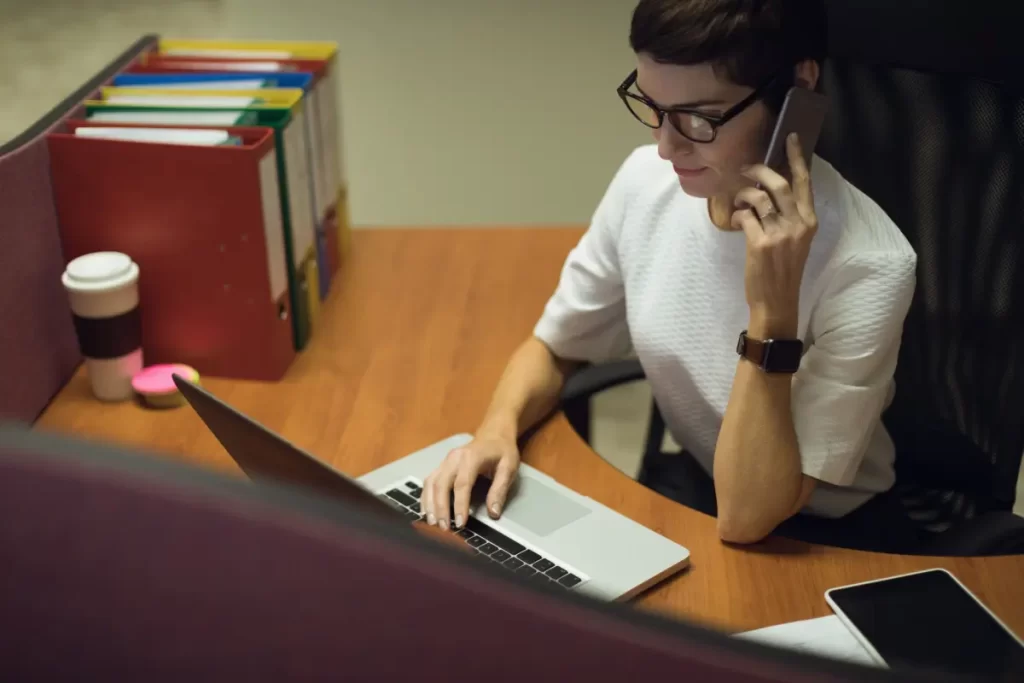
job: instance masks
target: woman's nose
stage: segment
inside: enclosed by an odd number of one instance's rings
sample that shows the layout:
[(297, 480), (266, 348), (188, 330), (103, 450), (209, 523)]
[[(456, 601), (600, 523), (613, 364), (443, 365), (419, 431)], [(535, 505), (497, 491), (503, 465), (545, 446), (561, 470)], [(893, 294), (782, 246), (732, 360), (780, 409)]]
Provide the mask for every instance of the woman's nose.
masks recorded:
[(681, 155), (685, 155), (693, 152), (694, 143), (683, 136), (666, 120), (659, 128), (654, 130), (654, 135), (657, 142), (659, 156), (664, 160), (669, 161)]

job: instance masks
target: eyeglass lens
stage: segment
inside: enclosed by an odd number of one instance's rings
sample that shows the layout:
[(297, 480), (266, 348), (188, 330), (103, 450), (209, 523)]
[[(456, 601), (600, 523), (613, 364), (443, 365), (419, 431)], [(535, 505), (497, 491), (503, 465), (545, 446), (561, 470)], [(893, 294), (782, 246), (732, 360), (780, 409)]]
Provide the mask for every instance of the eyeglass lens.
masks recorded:
[[(664, 115), (669, 119), (670, 124), (682, 135), (694, 141), (711, 141), (714, 137), (714, 129), (710, 122), (697, 115), (681, 112), (669, 112)], [(626, 102), (633, 115), (645, 125), (652, 128), (658, 128), (661, 124), (661, 116), (658, 111), (645, 102), (634, 97), (626, 97)]]

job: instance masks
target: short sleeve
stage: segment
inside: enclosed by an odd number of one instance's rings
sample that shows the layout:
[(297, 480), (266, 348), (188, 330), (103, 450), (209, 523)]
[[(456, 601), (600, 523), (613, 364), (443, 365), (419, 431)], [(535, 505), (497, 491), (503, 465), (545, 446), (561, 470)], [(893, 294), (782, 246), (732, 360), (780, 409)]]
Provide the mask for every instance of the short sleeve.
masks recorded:
[(577, 245), (570, 253), (563, 267), (558, 285), (534, 330), (534, 335), (548, 346), (554, 354), (562, 358), (596, 363), (627, 355), (632, 350), (627, 321), (623, 281), (619, 258), (619, 237), (631, 192), (630, 174), (631, 162), (637, 157), (635, 152), (620, 168), (594, 213), (590, 226)]
[(804, 474), (838, 486), (851, 486), (861, 465), (870, 440), (889, 399), (904, 323), (914, 292), (916, 259), (912, 252), (859, 253), (839, 267), (811, 316), (810, 329), (812, 340), (793, 381), (792, 412)]

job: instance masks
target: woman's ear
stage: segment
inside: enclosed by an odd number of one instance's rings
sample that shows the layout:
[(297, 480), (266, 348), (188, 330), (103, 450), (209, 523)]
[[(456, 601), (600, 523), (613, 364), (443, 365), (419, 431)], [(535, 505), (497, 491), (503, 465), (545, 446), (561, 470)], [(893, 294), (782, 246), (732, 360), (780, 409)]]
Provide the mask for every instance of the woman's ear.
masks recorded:
[(820, 76), (820, 64), (814, 60), (805, 60), (798, 63), (794, 68), (794, 83), (809, 90), (815, 90)]

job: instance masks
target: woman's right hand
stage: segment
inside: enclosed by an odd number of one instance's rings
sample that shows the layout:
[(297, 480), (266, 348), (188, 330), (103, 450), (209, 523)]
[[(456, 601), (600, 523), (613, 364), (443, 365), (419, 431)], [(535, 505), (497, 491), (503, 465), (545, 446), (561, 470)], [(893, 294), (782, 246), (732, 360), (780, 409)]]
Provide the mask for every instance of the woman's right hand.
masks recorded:
[[(471, 492), (478, 475), (490, 476), (492, 482), (485, 501), (490, 517), (496, 518), (500, 515), (520, 464), (520, 454), (516, 443), (505, 438), (492, 436), (479, 436), (468, 444), (452, 450), (438, 468), (425, 479), (421, 501), (427, 524), (438, 526), (442, 530), (462, 528), (468, 518)], [(454, 490), (454, 505), (448, 504)], [(449, 518), (450, 514), (454, 514), (454, 526)]]

